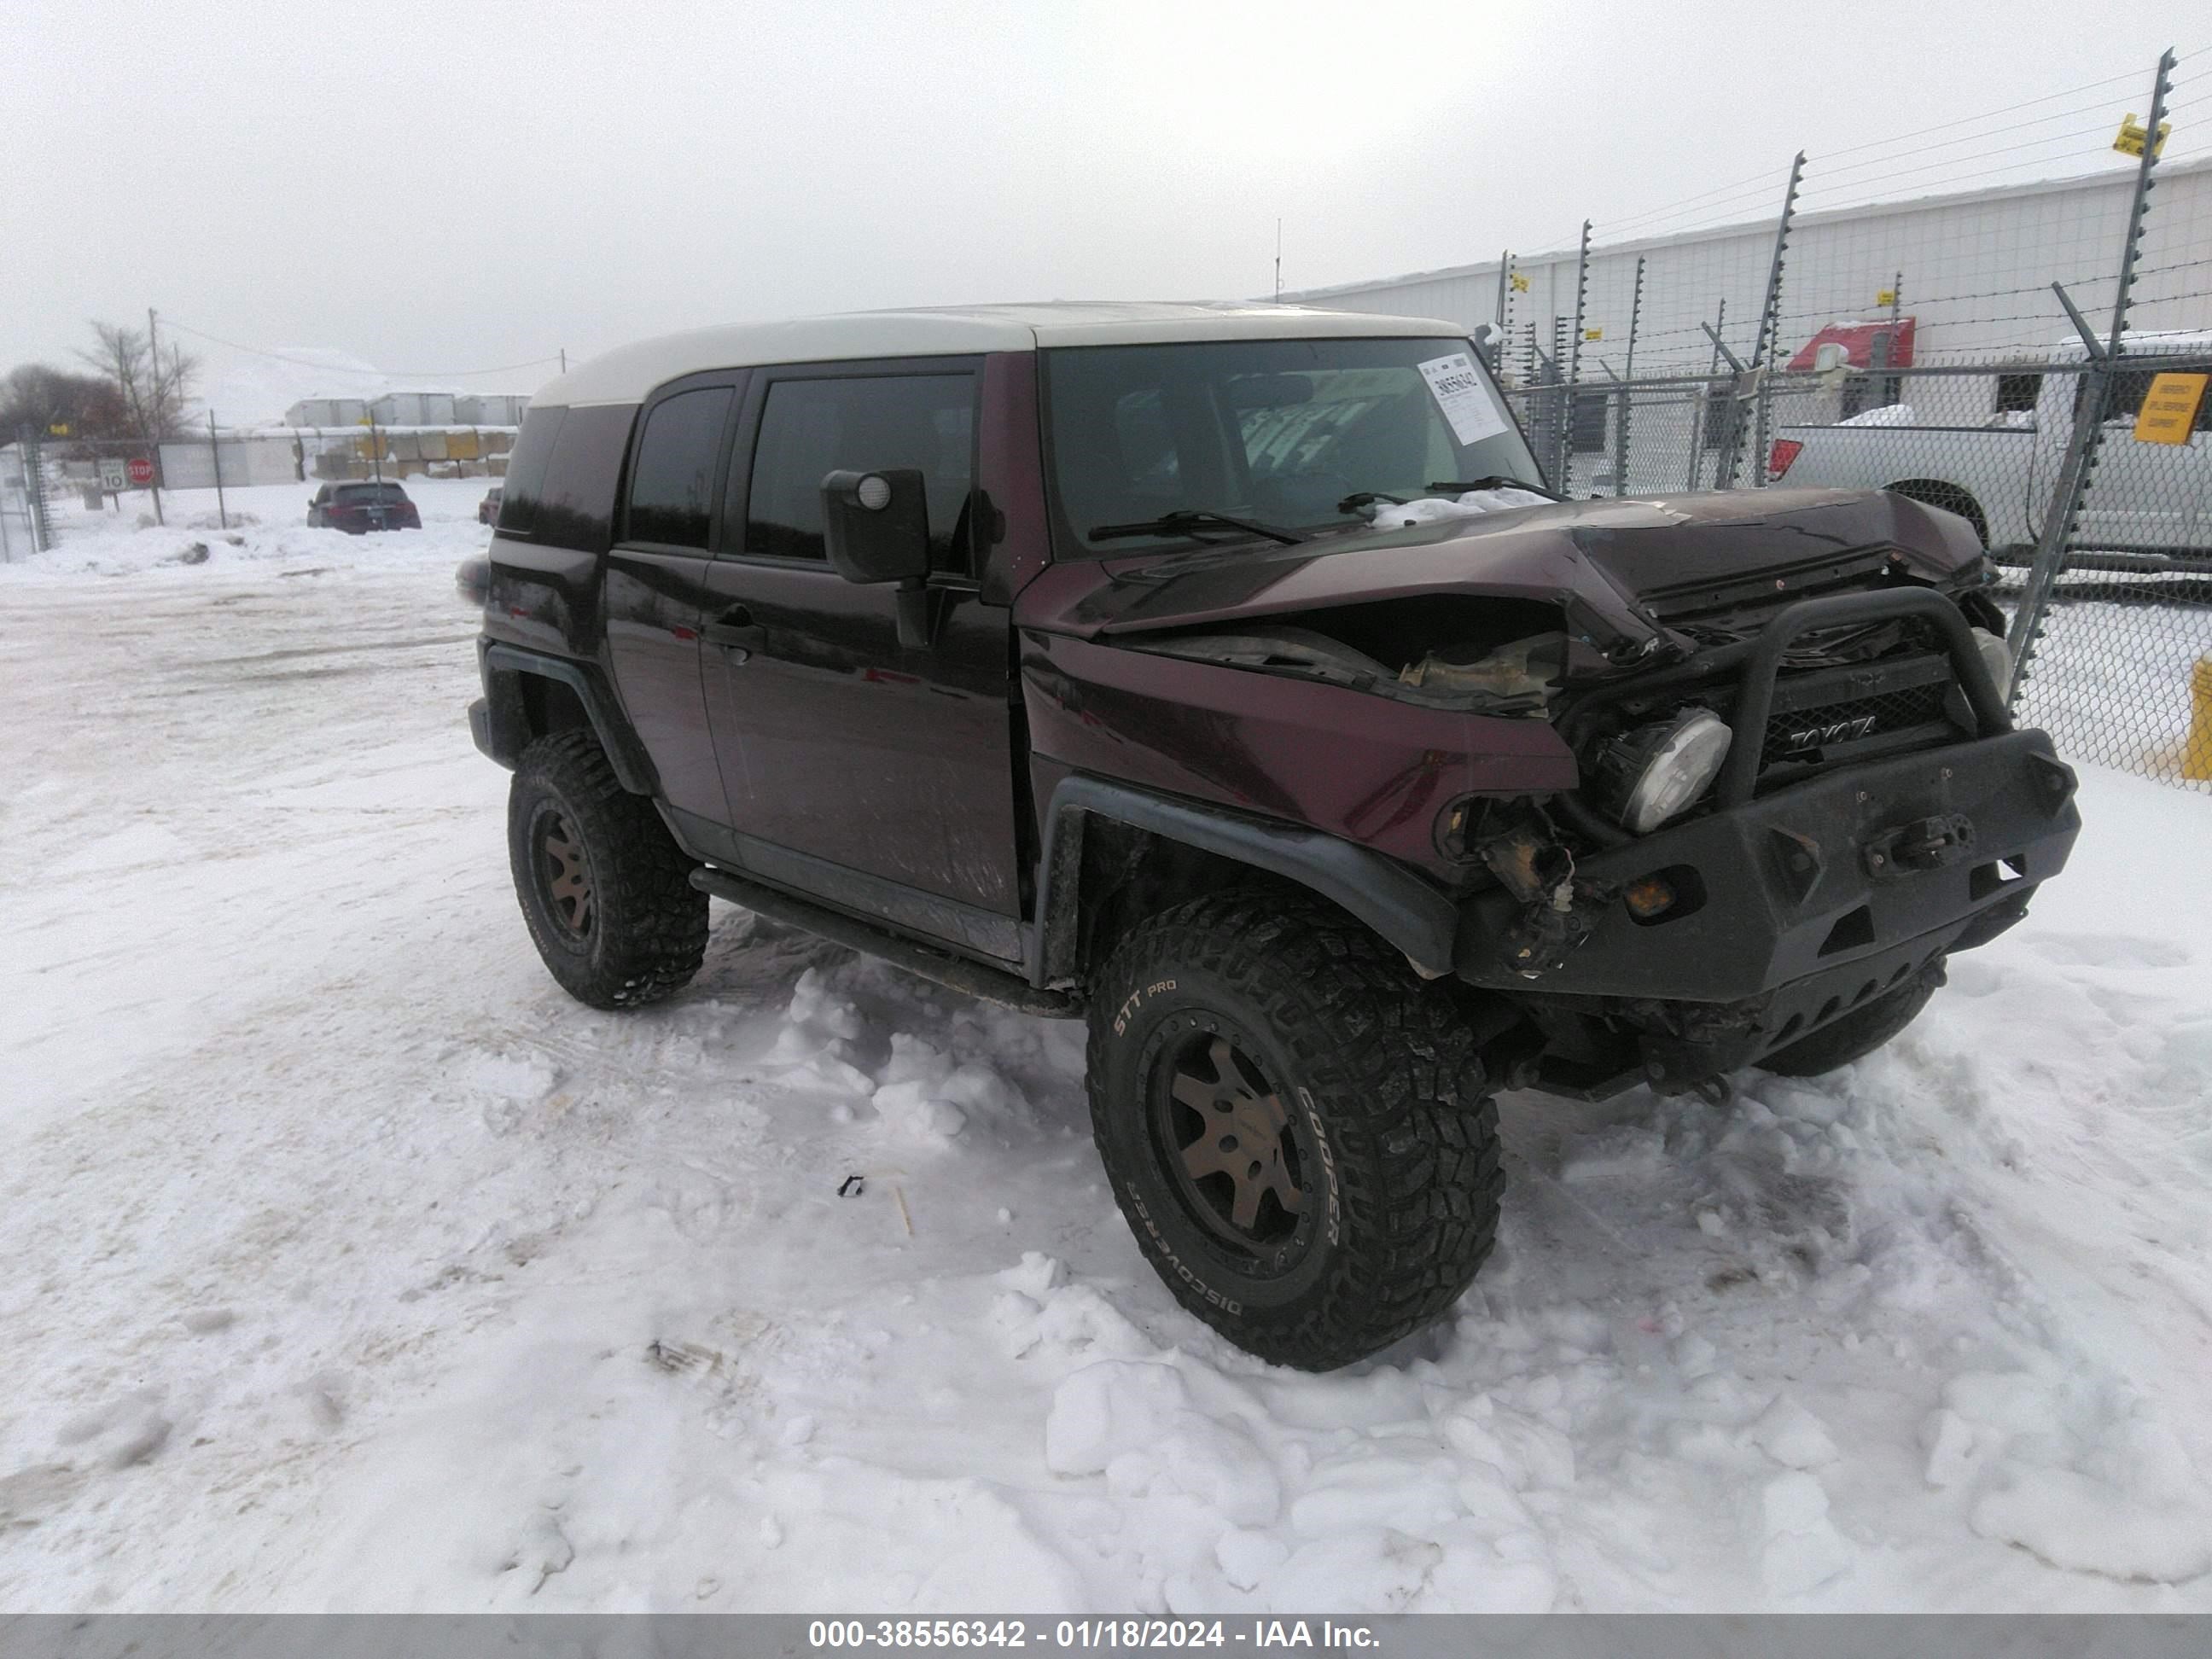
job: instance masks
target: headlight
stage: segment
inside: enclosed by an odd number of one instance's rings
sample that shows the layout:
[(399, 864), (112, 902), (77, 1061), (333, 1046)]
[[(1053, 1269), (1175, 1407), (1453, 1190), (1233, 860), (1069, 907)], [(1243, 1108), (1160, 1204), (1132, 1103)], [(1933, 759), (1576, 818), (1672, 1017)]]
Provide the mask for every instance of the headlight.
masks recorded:
[(1592, 768), (1596, 793), (1619, 823), (1634, 834), (1650, 833), (1690, 806), (1711, 786), (1720, 771), (1734, 736), (1729, 726), (1707, 709), (1692, 708), (1681, 711), (1672, 719), (1629, 731), (1603, 744)]
[(2001, 700), (2007, 695), (2012, 670), (2012, 656), (2008, 642), (2002, 636), (1977, 629), (1975, 637), (1977, 647)]

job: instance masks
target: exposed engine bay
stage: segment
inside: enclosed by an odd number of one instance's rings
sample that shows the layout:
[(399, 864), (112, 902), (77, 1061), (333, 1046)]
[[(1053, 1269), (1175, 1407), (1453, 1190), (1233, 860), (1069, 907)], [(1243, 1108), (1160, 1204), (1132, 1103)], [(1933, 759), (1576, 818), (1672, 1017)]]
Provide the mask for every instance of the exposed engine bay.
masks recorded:
[[(1494, 892), (1506, 906), (1482, 941), (1491, 972), (1526, 986), (1493, 1058), (1509, 1065), (1516, 1042), (1557, 1068), (1562, 1052), (1587, 1051), (1595, 1073), (1632, 1053), (1654, 1086), (1689, 1088), (1741, 1062), (1772, 1034), (1764, 999), (1701, 1007), (1662, 999), (1546, 997), (1541, 991), (1606, 917), (1624, 908), (1642, 927), (1698, 910), (1707, 896), (1697, 868), (1668, 866), (1627, 880), (1588, 872), (1584, 864), (1716, 809), (1717, 784), (1730, 756), (1748, 746), (1751, 792), (1761, 795), (1841, 766), (1958, 743), (1978, 734), (1978, 718), (1945, 629), (1923, 611), (1803, 628), (1775, 650), (1768, 690), (1747, 722), (1739, 718), (1744, 674), (1778, 614), (1807, 599), (1917, 592), (1947, 599), (1972, 629), (1980, 656), (1971, 670), (2002, 688), (2009, 672), (2002, 613), (1984, 589), (1991, 579), (1980, 559), (1933, 572), (1893, 548), (1872, 547), (1831, 559), (1812, 581), (1735, 573), (1644, 593), (1632, 601), (1650, 626), (1643, 640), (1607, 636), (1572, 594), (1555, 599), (1441, 594), (1332, 606), (1218, 629), (1165, 630), (1125, 642), (1148, 652), (1315, 681), (1419, 706), (1551, 723), (1575, 757), (1577, 786), (1553, 793), (1462, 796), (1438, 817), (1436, 846), (1466, 874), (1467, 893)], [(1942, 829), (1911, 831), (1941, 850)]]

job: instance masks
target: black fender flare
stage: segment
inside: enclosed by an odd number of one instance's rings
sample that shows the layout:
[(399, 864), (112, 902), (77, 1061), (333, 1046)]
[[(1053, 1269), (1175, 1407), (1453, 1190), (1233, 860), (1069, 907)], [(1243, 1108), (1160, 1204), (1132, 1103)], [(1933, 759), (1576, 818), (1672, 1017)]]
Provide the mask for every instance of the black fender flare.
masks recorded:
[(656, 798), (659, 792), (656, 769), (596, 665), (529, 650), (502, 642), (479, 640), (479, 666), (486, 699), (471, 710), (471, 726), (478, 747), (490, 757), (512, 769), (532, 738), (519, 685), (521, 677), (532, 676), (560, 683), (575, 695), (621, 786), (630, 793)]
[(1337, 904), (1403, 954), (1424, 977), (1441, 977), (1452, 972), (1460, 915), (1458, 906), (1436, 886), (1389, 857), (1322, 831), (1260, 818), (1075, 775), (1054, 787), (1046, 813), (1030, 957), (1030, 981), (1040, 987), (1074, 971), (1084, 825), (1092, 817), (1113, 821), (1284, 878)]

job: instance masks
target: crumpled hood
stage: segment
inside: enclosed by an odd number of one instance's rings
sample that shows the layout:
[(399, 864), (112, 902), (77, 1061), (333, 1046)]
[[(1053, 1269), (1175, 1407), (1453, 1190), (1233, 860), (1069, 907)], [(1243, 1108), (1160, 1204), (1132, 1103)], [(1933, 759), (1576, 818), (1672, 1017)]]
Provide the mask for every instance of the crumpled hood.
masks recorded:
[(1776, 601), (1897, 553), (1923, 580), (1942, 580), (1978, 556), (1980, 550), (1965, 521), (1887, 492), (1766, 489), (1548, 504), (1393, 530), (1331, 533), (1291, 547), (1236, 544), (1145, 561), (1109, 561), (1056, 618), (1032, 620), (1086, 636), (1133, 634), (1307, 611), (1432, 593), (1504, 597), (1561, 604), (1573, 629), (1601, 647), (1658, 636), (1675, 617)]

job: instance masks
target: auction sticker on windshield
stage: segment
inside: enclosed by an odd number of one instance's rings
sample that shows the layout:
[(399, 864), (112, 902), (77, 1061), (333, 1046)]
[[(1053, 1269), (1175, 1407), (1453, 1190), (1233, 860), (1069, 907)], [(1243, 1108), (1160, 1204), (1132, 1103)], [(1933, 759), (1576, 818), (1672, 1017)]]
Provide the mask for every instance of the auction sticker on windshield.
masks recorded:
[(1507, 430), (1508, 422), (1488, 392), (1477, 369), (1467, 353), (1461, 352), (1420, 362), (1418, 366), (1461, 446), (1470, 447)]

